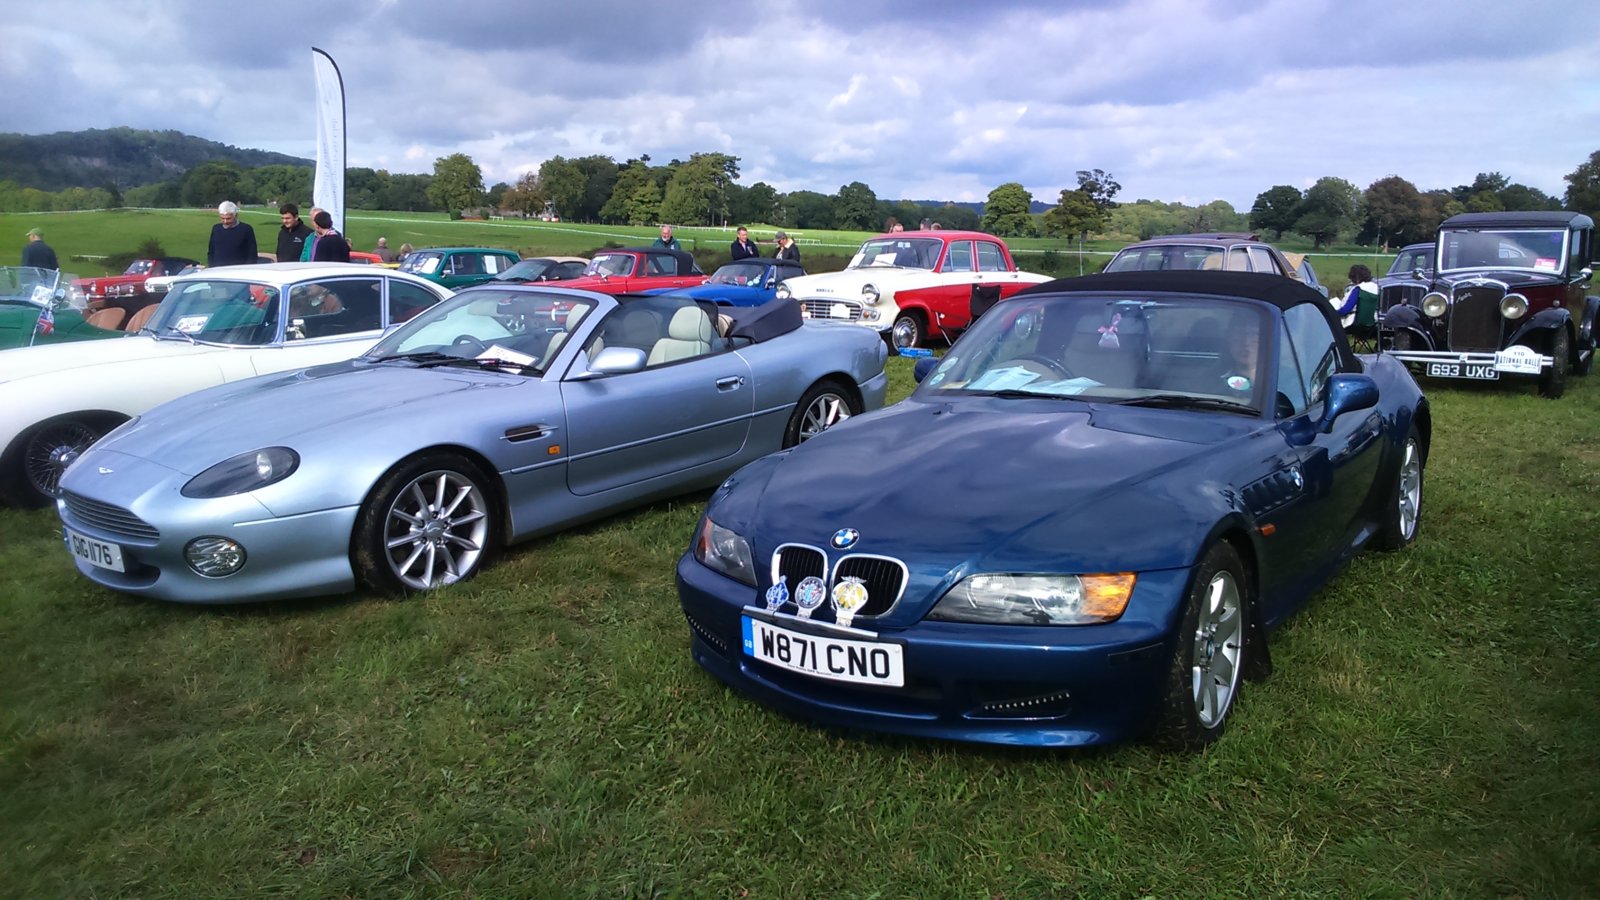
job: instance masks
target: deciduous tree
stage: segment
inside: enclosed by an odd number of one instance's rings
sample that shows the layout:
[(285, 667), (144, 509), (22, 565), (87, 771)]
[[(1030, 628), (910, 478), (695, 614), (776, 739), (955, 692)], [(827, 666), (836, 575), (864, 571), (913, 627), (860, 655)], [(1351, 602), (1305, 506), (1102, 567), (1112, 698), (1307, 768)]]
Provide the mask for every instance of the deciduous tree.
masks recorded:
[(1578, 165), (1575, 170), (1564, 177), (1568, 186), (1565, 192), (1564, 205), (1566, 209), (1587, 214), (1593, 217), (1600, 216), (1600, 149), (1591, 154), (1587, 161)]
[(466, 209), (480, 206), (483, 202), (485, 194), (481, 171), (471, 157), (462, 152), (435, 159), (433, 179), (428, 188), (428, 197), (435, 207), (447, 211), (453, 219)]
[(1105, 216), (1088, 193), (1077, 189), (1063, 189), (1055, 206), (1045, 212), (1042, 218), (1044, 229), (1048, 235), (1072, 238), (1084, 236), (1103, 227)]
[(1271, 231), (1275, 238), (1293, 227), (1299, 214), (1299, 206), (1304, 198), (1300, 190), (1290, 185), (1277, 185), (1258, 195), (1251, 209), (1249, 221), (1251, 228), (1260, 231)]
[(1032, 196), (1019, 182), (1008, 182), (995, 187), (987, 197), (980, 226), (981, 230), (1004, 237), (1020, 237), (1031, 236), (1037, 232), (1037, 226), (1031, 214)]
[(1103, 215), (1119, 205), (1113, 200), (1122, 187), (1114, 180), (1110, 174), (1097, 168), (1090, 170), (1078, 170), (1076, 174), (1079, 190), (1085, 194)]
[(841, 186), (833, 202), (833, 227), (843, 230), (854, 230), (871, 231), (875, 230), (879, 221), (877, 217), (877, 197), (869, 186), (861, 182), (857, 181)]
[(1432, 234), (1432, 228), (1423, 224), (1423, 205), (1421, 192), (1409, 181), (1397, 175), (1392, 175), (1373, 182), (1364, 193), (1362, 203), (1367, 221), (1361, 233), (1383, 242), (1383, 248), (1386, 252), (1390, 242), (1401, 244), (1419, 242)]
[(1341, 178), (1327, 176), (1318, 180), (1307, 192), (1298, 210), (1293, 230), (1312, 236), (1316, 247), (1320, 247), (1334, 239), (1338, 232), (1354, 227), (1361, 192), (1352, 184)]
[(538, 216), (544, 212), (548, 197), (539, 180), (538, 173), (534, 171), (525, 173), (519, 177), (515, 185), (506, 190), (501, 200), (501, 206), (506, 209), (521, 213), (525, 216)]
[(575, 162), (560, 156), (555, 156), (541, 164), (537, 174), (539, 182), (543, 187), (549, 200), (554, 204), (555, 214), (565, 219), (571, 218), (582, 208), (588, 178)]

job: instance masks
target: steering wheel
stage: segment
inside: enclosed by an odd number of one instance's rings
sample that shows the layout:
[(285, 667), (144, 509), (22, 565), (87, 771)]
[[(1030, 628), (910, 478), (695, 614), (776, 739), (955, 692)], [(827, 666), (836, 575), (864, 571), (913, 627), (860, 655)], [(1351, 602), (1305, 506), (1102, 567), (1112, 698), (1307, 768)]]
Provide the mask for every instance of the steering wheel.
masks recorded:
[(997, 364), (994, 368), (1004, 368), (1015, 365), (1042, 375), (1047, 374), (1057, 376), (1058, 380), (1064, 380), (1074, 377), (1070, 371), (1060, 362), (1047, 356), (1039, 354), (1027, 354), (1012, 358)]
[(460, 334), (451, 343), (451, 349), (469, 349), (474, 357), (488, 350), (488, 345), (483, 341), (469, 334)]

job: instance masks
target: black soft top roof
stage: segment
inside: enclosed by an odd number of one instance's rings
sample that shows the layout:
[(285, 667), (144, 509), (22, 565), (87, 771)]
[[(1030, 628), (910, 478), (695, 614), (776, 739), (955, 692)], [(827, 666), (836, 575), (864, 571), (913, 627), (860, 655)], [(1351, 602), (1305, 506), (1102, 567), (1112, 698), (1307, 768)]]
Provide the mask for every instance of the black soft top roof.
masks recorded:
[(1013, 296), (1054, 293), (1104, 293), (1111, 292), (1197, 294), (1251, 299), (1265, 302), (1283, 310), (1302, 305), (1312, 304), (1329, 324), (1341, 360), (1340, 371), (1359, 372), (1361, 368), (1348, 344), (1344, 330), (1330, 302), (1317, 291), (1298, 281), (1275, 274), (1194, 270), (1107, 273), (1057, 280), (1032, 286)]
[(677, 275), (705, 274), (700, 271), (694, 258), (688, 251), (657, 247), (626, 247), (620, 249), (632, 252), (673, 256), (677, 263)]
[(1503, 211), (1501, 212), (1469, 213), (1461, 214), (1449, 218), (1442, 223), (1441, 228), (1526, 227), (1593, 228), (1593, 221), (1589, 216), (1568, 211)]
[(1196, 270), (1163, 270), (1108, 273), (1056, 280), (1026, 288), (1021, 294), (1073, 292), (1187, 293), (1248, 298), (1268, 302), (1282, 309), (1305, 303), (1317, 303), (1327, 307), (1328, 302), (1319, 292), (1296, 280), (1275, 274)]

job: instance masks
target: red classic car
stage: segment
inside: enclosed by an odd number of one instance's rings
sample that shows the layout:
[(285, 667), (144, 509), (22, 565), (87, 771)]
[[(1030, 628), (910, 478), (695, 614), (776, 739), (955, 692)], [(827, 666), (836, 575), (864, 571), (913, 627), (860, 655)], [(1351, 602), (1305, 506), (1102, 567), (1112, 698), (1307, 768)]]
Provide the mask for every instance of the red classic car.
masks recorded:
[(581, 276), (562, 281), (559, 287), (587, 290), (608, 294), (638, 293), (653, 289), (695, 286), (706, 283), (707, 277), (687, 251), (658, 248), (624, 248), (596, 252)]
[(121, 275), (77, 279), (73, 285), (83, 293), (90, 312), (107, 307), (120, 307), (130, 319), (142, 307), (158, 302), (162, 297), (150, 295), (146, 288), (146, 280), (153, 276), (175, 275), (188, 266), (200, 265), (196, 260), (179, 257), (160, 257), (133, 260)]
[(930, 230), (884, 234), (866, 241), (844, 271), (785, 279), (776, 295), (798, 300), (809, 318), (843, 320), (877, 329), (896, 350), (920, 346), (930, 334), (950, 340), (969, 325), (975, 292), (986, 291), (991, 302), (1011, 295), (1031, 285), (1051, 280), (1049, 276), (1019, 271), (1006, 244), (1000, 238), (981, 232)]

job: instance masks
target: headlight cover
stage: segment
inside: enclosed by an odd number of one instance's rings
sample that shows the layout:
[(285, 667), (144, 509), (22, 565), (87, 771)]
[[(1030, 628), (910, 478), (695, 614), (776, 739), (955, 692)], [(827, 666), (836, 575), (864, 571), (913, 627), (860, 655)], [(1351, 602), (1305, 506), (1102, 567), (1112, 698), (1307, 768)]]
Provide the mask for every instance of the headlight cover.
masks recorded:
[(1113, 621), (1123, 614), (1136, 580), (1134, 573), (1076, 575), (977, 574), (965, 578), (943, 596), (927, 616), (934, 620), (988, 624), (1041, 625), (1087, 625)]
[(1424, 314), (1432, 318), (1437, 318), (1443, 315), (1448, 307), (1448, 299), (1443, 293), (1432, 292), (1422, 298), (1421, 307)]
[(1505, 319), (1514, 320), (1519, 319), (1528, 312), (1528, 300), (1524, 295), (1517, 293), (1509, 293), (1502, 298), (1499, 306), (1500, 312)]
[(280, 481), (292, 474), (298, 468), (299, 456), (287, 447), (270, 447), (241, 454), (210, 467), (189, 481), (180, 491), (183, 496), (196, 499), (209, 499), (252, 491)]
[(870, 305), (874, 305), (878, 303), (880, 299), (880, 293), (874, 285), (870, 284), (865, 284), (862, 289), (862, 298), (863, 302)]
[(756, 573), (748, 542), (738, 533), (718, 525), (708, 517), (704, 518), (694, 544), (694, 558), (710, 569), (751, 586), (756, 586)]

